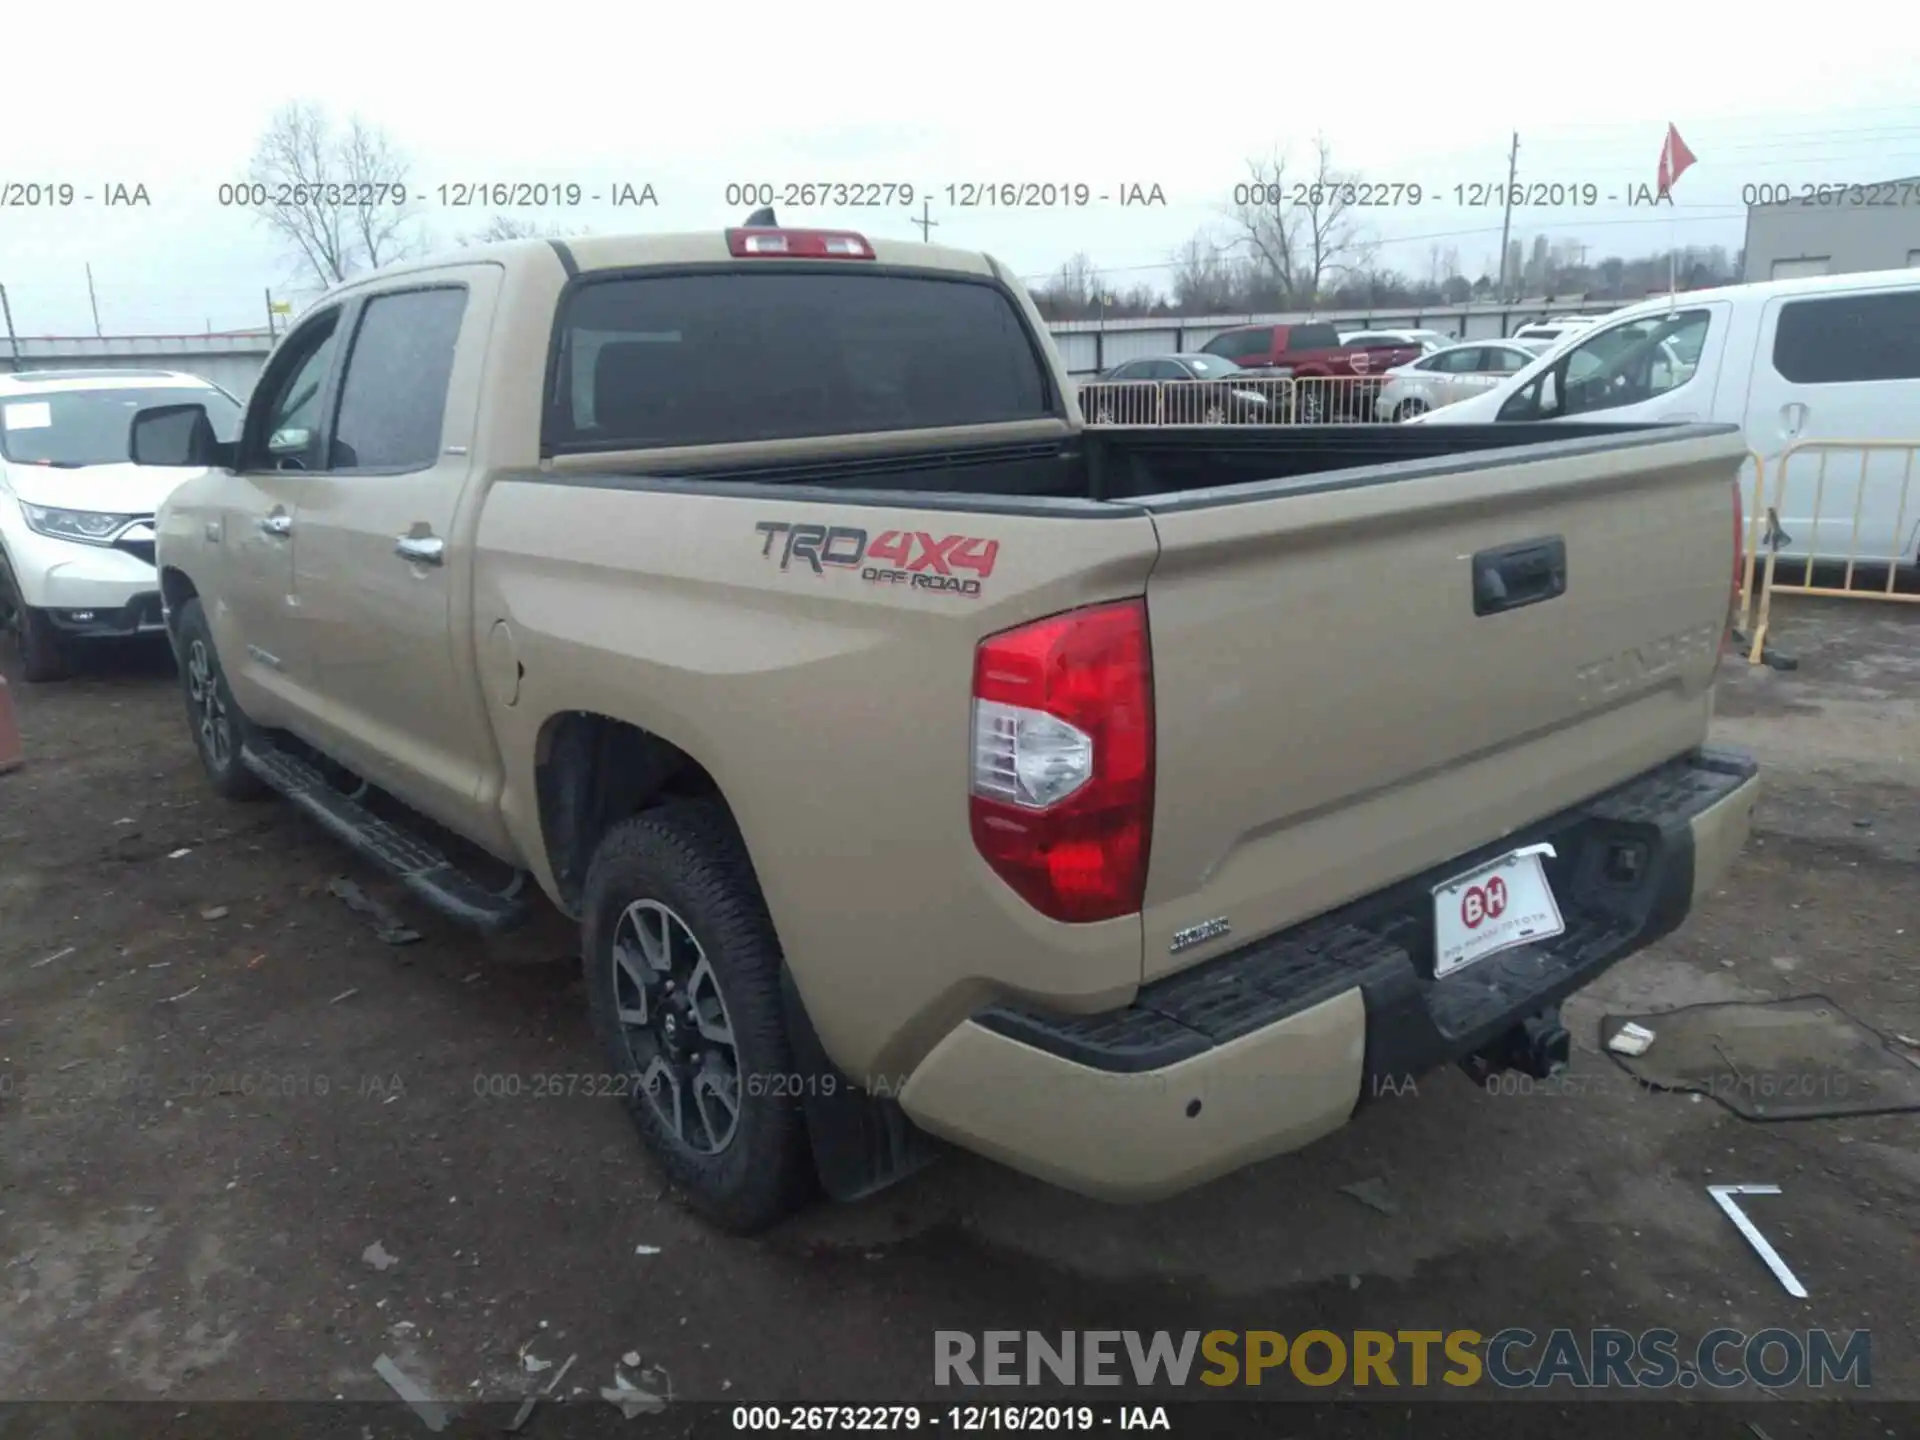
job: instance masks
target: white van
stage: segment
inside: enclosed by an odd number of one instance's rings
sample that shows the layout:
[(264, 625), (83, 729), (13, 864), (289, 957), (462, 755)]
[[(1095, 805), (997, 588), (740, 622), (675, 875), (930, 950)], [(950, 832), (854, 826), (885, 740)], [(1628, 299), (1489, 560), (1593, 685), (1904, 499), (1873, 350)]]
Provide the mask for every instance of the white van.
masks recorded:
[(1920, 268), (1785, 280), (1660, 296), (1619, 311), (1572, 343), (1565, 342), (1499, 386), (1409, 423), (1447, 424), (1566, 419), (1613, 422), (1726, 422), (1740, 425), (1766, 467), (1762, 510), (1777, 507), (1781, 555), (1914, 563), (1920, 559), (1920, 456), (1902, 448), (1829, 448), (1782, 456), (1810, 441), (1908, 441), (1920, 448)]

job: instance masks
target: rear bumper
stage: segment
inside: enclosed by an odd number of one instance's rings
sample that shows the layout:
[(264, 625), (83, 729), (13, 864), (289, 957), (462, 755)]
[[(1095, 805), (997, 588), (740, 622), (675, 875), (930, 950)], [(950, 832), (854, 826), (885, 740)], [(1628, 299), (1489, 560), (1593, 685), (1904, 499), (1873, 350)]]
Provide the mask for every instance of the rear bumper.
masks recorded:
[[(1003, 1005), (986, 1008), (943, 1039), (914, 1072), (899, 1099), (922, 1128), (1043, 1178), (1104, 1199), (1143, 1200), (1170, 1194), (1264, 1157), (1297, 1148), (1343, 1124), (1365, 1096), (1403, 1088), (1406, 1079), (1475, 1053), (1534, 1013), (1557, 1003), (1614, 964), (1672, 931), (1725, 874), (1746, 839), (1759, 786), (1755, 762), (1731, 751), (1704, 750), (1667, 763), (1600, 797), (1324, 916), (1148, 985), (1123, 1009), (1090, 1016), (1061, 1016)], [(1518, 947), (1433, 981), (1431, 887), (1511, 849), (1544, 841), (1555, 845), (1547, 870), (1568, 928), (1547, 945)]]

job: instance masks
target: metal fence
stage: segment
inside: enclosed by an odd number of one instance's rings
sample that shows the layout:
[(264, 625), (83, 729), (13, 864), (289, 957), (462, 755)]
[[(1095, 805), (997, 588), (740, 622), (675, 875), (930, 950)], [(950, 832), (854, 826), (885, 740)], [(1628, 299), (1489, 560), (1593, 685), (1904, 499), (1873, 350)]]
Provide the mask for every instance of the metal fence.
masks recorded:
[(1387, 377), (1316, 377), (1274, 378), (1252, 376), (1218, 381), (1089, 381), (1077, 386), (1084, 421), (1091, 427), (1155, 427), (1209, 425), (1272, 425), (1386, 422), (1396, 414), (1379, 400)]
[(1920, 594), (1911, 587), (1916, 509), (1912, 492), (1920, 440), (1829, 440), (1794, 441), (1769, 466), (1755, 455), (1755, 503), (1750, 510), (1741, 613), (1743, 625), (1752, 610), (1749, 663), (1762, 662), (1775, 593), (1920, 604)]

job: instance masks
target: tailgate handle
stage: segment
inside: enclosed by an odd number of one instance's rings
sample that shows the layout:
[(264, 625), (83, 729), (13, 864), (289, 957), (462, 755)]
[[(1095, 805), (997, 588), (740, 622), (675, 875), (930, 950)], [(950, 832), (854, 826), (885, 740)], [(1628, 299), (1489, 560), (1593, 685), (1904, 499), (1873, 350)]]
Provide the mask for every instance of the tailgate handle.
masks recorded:
[(1484, 616), (1550, 600), (1566, 593), (1566, 552), (1563, 537), (1554, 536), (1478, 552), (1472, 558), (1474, 614)]

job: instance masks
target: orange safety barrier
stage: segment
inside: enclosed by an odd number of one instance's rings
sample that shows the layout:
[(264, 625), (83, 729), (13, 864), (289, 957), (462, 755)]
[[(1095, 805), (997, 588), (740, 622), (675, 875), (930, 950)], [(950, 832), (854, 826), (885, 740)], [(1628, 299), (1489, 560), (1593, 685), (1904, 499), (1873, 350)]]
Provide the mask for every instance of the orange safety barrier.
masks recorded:
[(23, 743), (5, 677), (0, 675), (0, 775), (18, 768), (24, 761)]

